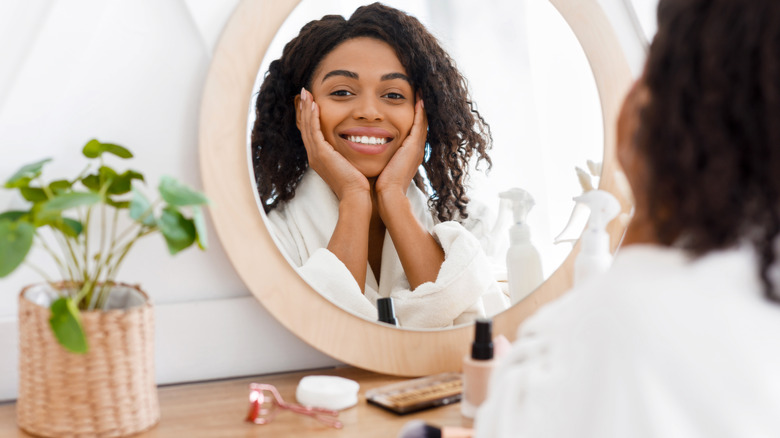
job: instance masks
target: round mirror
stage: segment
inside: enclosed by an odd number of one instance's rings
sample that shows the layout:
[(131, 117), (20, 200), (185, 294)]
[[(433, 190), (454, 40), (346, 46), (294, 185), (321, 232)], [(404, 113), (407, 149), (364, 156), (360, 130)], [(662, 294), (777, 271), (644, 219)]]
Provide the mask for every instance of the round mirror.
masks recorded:
[[(200, 142), (202, 171), (205, 190), (215, 203), (212, 216), (222, 243), (239, 275), (267, 309), (287, 328), (313, 346), (346, 363), (380, 372), (402, 375), (419, 375), (459, 369), (461, 356), (467, 351), (472, 333), (467, 326), (437, 331), (397, 329), (372, 323), (342, 310), (319, 294), (300, 278), (276, 247), (257, 209), (246, 145), (247, 131), (247, 109), (251, 107), (252, 90), (264, 54), (279, 27), (297, 4), (295, 0), (285, 1), (244, 0), (239, 5), (224, 31), (214, 56), (204, 92), (201, 115)], [(553, 4), (567, 21), (583, 48), (592, 69), (599, 95), (603, 122), (592, 123), (604, 126), (604, 162), (599, 187), (612, 191), (616, 166), (614, 155), (614, 123), (622, 96), (631, 81), (629, 69), (607, 19), (596, 0), (553, 0)], [(577, 247), (540, 287), (527, 298), (494, 318), (494, 331), (512, 339), (519, 323), (544, 303), (557, 297), (570, 287), (573, 256)], [(613, 224), (610, 230), (614, 249), (622, 233), (621, 224)], [(571, 127), (559, 121), (554, 124), (554, 131), (566, 131)], [(484, 105), (474, 84), (473, 95), (481, 111)], [(571, 200), (564, 199), (566, 210), (571, 212)], [(472, 74), (461, 67), (466, 76)], [(455, 59), (457, 54), (448, 47)]]
[[(596, 185), (603, 154), (603, 133), (600, 104), (592, 72), (582, 49), (570, 28), (549, 2), (499, 2), (491, 7), (476, 6), (473, 2), (461, 1), (448, 2), (392, 0), (383, 3), (417, 17), (453, 58), (468, 82), (471, 97), (480, 113), (490, 125), (493, 141), (491, 168), (471, 166), (467, 192), (470, 199), (468, 219), (462, 223), (479, 241), (492, 275), (502, 296), (482, 297), (479, 313), (470, 310), (454, 322), (468, 322), (477, 316), (491, 317), (522, 299), (552, 274), (569, 254), (584, 225), (585, 209), (579, 208), (574, 216), (574, 198), (583, 192), (582, 183)], [(349, 292), (351, 276), (336, 282), (338, 268), (324, 270), (307, 267), (299, 271), (311, 286), (340, 306), (370, 320), (377, 320), (376, 298), (391, 296), (397, 301), (404, 300), (408, 286), (400, 275), (396, 253), (382, 260), (382, 282), (368, 269), (364, 296)], [(329, 206), (307, 200), (292, 208), (277, 207), (286, 213), (271, 212), (273, 219), (268, 225), (280, 249), (296, 268), (306, 263), (316, 249), (325, 247), (334, 225), (325, 220)], [(281, 58), (283, 47), (296, 36), (304, 25), (327, 14), (335, 14), (348, 18), (365, 0), (314, 1), (302, 0), (290, 14), (277, 32), (263, 58), (251, 96), (257, 96), (271, 61)], [(531, 243), (540, 257), (518, 268), (519, 275), (530, 280), (524, 282), (522, 289), (510, 292), (507, 281), (506, 258), (509, 241), (509, 228), (514, 222), (510, 202), (500, 200), (500, 194), (520, 188), (531, 197), (534, 206), (523, 220), (529, 226)], [(399, 308), (415, 315), (399, 315), (398, 321), (404, 328), (433, 328), (437, 324), (452, 325), (452, 319), (427, 318), (418, 313), (443, 314), (442, 301), (453, 303), (459, 288), (453, 287), (437, 292), (448, 300), (416, 300), (412, 312), (402, 302)], [(255, 123), (254, 101), (249, 110), (248, 138)], [(394, 253), (387, 235), (383, 252)], [(314, 222), (300, 216), (306, 213), (317, 218)], [(265, 215), (258, 196), (258, 210)], [(328, 263), (319, 256), (314, 263)], [(426, 216), (436, 219), (430, 211)]]

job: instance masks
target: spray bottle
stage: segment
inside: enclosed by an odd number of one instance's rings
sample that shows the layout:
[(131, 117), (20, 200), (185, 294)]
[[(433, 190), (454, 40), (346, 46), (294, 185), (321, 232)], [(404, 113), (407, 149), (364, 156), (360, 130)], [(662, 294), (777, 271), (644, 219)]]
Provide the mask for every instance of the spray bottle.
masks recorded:
[(609, 235), (606, 231), (606, 225), (622, 211), (618, 200), (609, 192), (602, 190), (591, 190), (573, 199), (578, 203), (582, 203), (591, 209), (591, 214), (581, 238), (581, 247), (574, 264), (574, 285), (581, 285), (590, 278), (607, 271), (611, 265), (612, 257), (609, 246), (610, 242)]
[(526, 221), (527, 215), (536, 203), (533, 198), (525, 189), (513, 188), (499, 194), (500, 198), (511, 201), (514, 220), (514, 225), (509, 229), (510, 243), (506, 258), (507, 270), (507, 278), (509, 285), (511, 305), (515, 304), (527, 296), (543, 282), (543, 277), (540, 254), (530, 241), (530, 229)]

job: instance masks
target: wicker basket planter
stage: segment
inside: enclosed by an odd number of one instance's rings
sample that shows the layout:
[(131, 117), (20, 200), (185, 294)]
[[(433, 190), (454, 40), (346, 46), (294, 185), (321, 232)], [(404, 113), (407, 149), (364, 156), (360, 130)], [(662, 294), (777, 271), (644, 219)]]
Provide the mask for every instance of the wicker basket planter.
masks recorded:
[(17, 408), (18, 426), (31, 434), (49, 437), (118, 437), (131, 435), (148, 429), (157, 423), (160, 417), (154, 373), (154, 331), (153, 310), (147, 296), (138, 287), (121, 284), (114, 286), (106, 310), (82, 312), (82, 322), (89, 345), (88, 354), (74, 354), (67, 351), (57, 343), (48, 322), (53, 291), (45, 284), (26, 287), (20, 294), (19, 308), (20, 358), (19, 376), (20, 380)]

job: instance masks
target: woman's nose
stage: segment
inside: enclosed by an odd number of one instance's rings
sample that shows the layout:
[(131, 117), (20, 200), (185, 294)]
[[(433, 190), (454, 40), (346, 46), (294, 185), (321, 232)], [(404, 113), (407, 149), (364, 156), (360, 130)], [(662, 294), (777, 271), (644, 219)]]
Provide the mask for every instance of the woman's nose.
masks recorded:
[(356, 106), (353, 111), (353, 117), (357, 120), (379, 121), (383, 120), (383, 114), (380, 109), (378, 100), (372, 96), (363, 96), (356, 101)]

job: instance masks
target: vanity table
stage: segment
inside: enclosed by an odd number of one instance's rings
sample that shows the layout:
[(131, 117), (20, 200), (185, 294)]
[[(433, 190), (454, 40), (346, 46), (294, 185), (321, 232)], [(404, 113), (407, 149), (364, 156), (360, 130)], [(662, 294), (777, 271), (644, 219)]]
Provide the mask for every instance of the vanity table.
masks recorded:
[[(140, 438), (157, 438), (272, 437), (339, 437), (394, 438), (405, 423), (414, 419), (422, 420), (437, 426), (450, 426), (471, 427), (471, 421), (461, 417), (459, 403), (400, 416), (367, 403), (364, 395), (367, 390), (407, 379), (384, 375), (351, 367), (342, 367), (268, 375), (159, 387), (161, 419), (158, 425), (146, 432), (134, 436)], [(248, 397), (250, 382), (273, 384), (286, 402), (295, 402), (295, 390), (300, 379), (308, 375), (329, 375), (345, 377), (357, 381), (360, 385), (358, 405), (340, 412), (339, 419), (345, 426), (339, 430), (324, 425), (312, 418), (284, 410), (279, 411), (275, 419), (267, 425), (256, 425), (243, 421), (249, 407)], [(0, 437), (7, 438), (32, 437), (16, 427), (15, 416), (15, 404), (0, 404)]]

